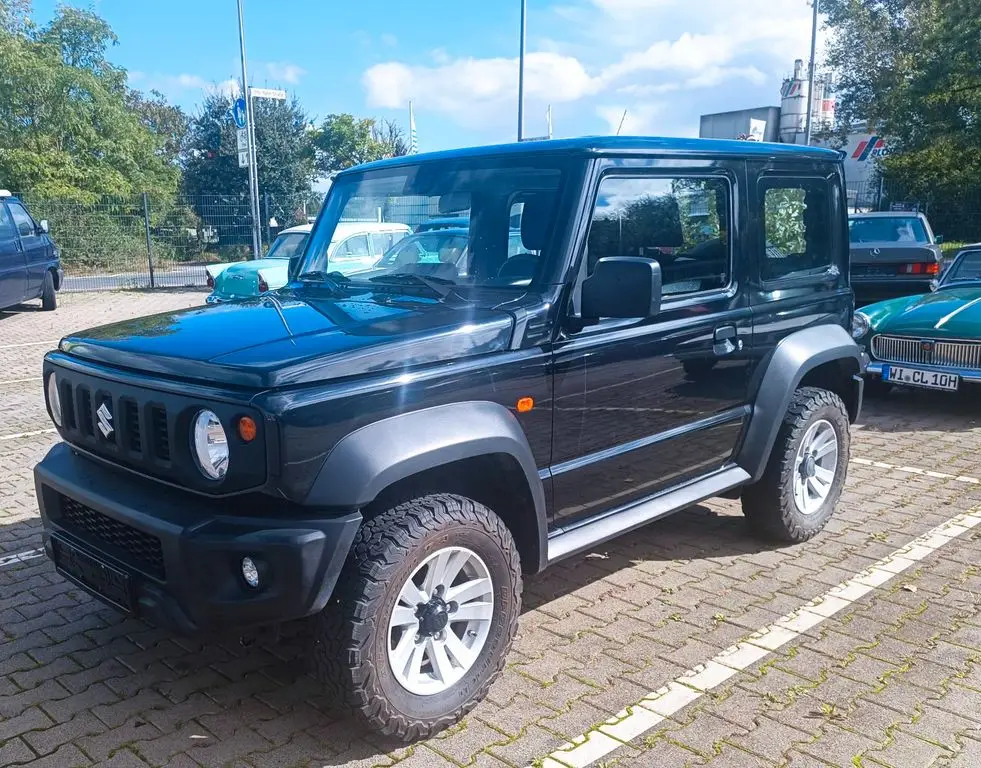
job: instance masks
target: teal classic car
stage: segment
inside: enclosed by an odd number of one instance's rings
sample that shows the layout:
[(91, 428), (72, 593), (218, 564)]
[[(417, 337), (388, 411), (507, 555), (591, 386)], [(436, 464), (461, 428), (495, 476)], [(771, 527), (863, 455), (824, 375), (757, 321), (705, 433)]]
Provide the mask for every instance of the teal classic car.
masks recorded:
[[(212, 291), (205, 301), (210, 304), (251, 297), (285, 286), (289, 281), (289, 264), (292, 257), (301, 256), (312, 228), (311, 223), (282, 230), (263, 259), (233, 263), (209, 265), (207, 282)], [(343, 222), (338, 224), (328, 250), (328, 258), (331, 270), (347, 274), (370, 269), (396, 243), (412, 231), (407, 225), (396, 223), (372, 222)]]
[(884, 393), (894, 385), (898, 385), (957, 392), (962, 382), (981, 382), (981, 242), (962, 249), (946, 269), (930, 293), (893, 299), (865, 306), (854, 314), (852, 334), (865, 349), (870, 359), (867, 371), (866, 389), (871, 393)]

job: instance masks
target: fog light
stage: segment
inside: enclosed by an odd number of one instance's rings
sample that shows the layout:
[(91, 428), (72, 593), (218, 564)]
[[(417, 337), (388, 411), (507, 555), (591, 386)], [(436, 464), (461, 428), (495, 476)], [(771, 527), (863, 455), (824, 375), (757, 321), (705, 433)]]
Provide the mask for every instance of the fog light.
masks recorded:
[(244, 557), (241, 565), (243, 578), (250, 587), (256, 588), (259, 584), (259, 572), (253, 560), (249, 557)]

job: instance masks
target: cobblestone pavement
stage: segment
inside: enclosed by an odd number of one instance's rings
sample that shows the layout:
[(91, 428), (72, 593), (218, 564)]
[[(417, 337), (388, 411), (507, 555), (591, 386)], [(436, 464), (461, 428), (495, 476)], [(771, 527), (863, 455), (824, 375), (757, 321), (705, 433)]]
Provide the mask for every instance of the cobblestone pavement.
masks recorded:
[(708, 660), (948, 520), (981, 505), (981, 404), (971, 398), (899, 393), (869, 404), (854, 438), (850, 479), (838, 514), (824, 533), (804, 545), (771, 549), (747, 535), (736, 502), (712, 501), (552, 568), (526, 583), (520, 633), (506, 671), (486, 699), (461, 725), (426, 743), (406, 748), (373, 735), (334, 714), (305, 669), (306, 625), (296, 624), (276, 646), (242, 646), (233, 638), (184, 640), (103, 607), (58, 576), (44, 558), (31, 556), (40, 543), (31, 469), (55, 441), (50, 428), (41, 397), (40, 359), (63, 331), (202, 302), (203, 293), (124, 293), (63, 296), (58, 312), (0, 312), (0, 579), (0, 765), (225, 766), (561, 766), (562, 746), (601, 725), (608, 733), (593, 765), (682, 766), (978, 766), (981, 754), (981, 526), (944, 541), (902, 572), (698, 697), (666, 717), (633, 717), (643, 727), (627, 734), (615, 729), (616, 715)]

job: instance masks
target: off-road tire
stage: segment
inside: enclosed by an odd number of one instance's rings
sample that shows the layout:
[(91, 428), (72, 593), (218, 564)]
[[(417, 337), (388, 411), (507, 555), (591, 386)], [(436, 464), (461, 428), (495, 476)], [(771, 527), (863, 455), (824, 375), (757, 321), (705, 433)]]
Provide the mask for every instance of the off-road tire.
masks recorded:
[[(359, 716), (372, 729), (408, 742), (428, 738), (460, 720), (484, 698), (491, 684), (499, 676), (516, 632), (521, 600), (521, 570), (519, 556), (510, 532), (498, 516), (483, 505), (461, 496), (442, 494), (422, 497), (397, 505), (365, 521), (355, 539), (330, 604), (313, 619), (313, 671), (328, 693), (342, 708)], [(494, 610), (489, 636), (476, 661), (462, 679), (441, 694), (421, 697), (404, 690), (391, 672), (387, 652), (389, 614), (406, 579), (429, 554), (446, 546), (465, 546), (478, 554), (489, 569), (494, 588)]]
[(46, 271), (42, 285), (41, 302), (43, 311), (52, 311), (56, 309), (57, 305), (57, 301), (53, 275), (51, 271)]
[[(840, 497), (846, 477), (850, 446), (849, 423), (846, 407), (837, 395), (827, 390), (806, 386), (795, 392), (778, 433), (764, 474), (758, 482), (743, 489), (742, 508), (750, 526), (758, 535), (771, 540), (796, 543), (806, 541), (821, 531), (830, 518)], [(838, 460), (831, 490), (821, 507), (813, 514), (805, 515), (798, 509), (794, 499), (793, 486), (794, 463), (800, 444), (810, 425), (821, 418), (828, 421), (835, 431), (838, 442)]]

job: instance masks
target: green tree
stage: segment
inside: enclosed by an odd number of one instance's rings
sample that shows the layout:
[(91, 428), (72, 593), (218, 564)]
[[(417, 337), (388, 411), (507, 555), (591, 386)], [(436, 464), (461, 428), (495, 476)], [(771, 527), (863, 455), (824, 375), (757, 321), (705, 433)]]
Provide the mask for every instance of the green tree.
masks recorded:
[(837, 113), (841, 132), (866, 124), (888, 136), (894, 152), (882, 162), (882, 169), (894, 194), (934, 204), (930, 213), (948, 219), (934, 222), (949, 236), (981, 238), (981, 221), (965, 216), (964, 201), (981, 198), (981, 58), (978, 54), (981, 37), (981, 17), (977, 0), (822, 0), (832, 34), (827, 57), (837, 79)]
[(384, 121), (379, 124), (373, 118), (355, 118), (352, 114), (329, 114), (314, 135), (318, 170), (325, 174), (380, 159), (407, 154), (408, 150), (401, 127), (393, 121)]
[[(236, 132), (231, 116), (232, 98), (223, 93), (214, 93), (207, 97), (200, 112), (192, 121), (185, 148), (184, 191), (193, 197), (195, 208), (206, 224), (217, 229), (220, 241), (226, 245), (243, 245), (250, 242), (248, 203), (248, 170), (238, 166)], [(270, 216), (275, 216), (281, 224), (293, 221), (309, 196), (316, 173), (313, 137), (307, 117), (296, 98), (289, 101), (254, 100), (257, 166), (260, 197), (270, 196)]]
[(190, 127), (190, 118), (179, 106), (169, 104), (160, 92), (152, 90), (147, 94), (137, 90), (129, 90), (127, 94), (127, 107), (137, 115), (140, 121), (158, 140), (157, 154), (175, 167), (181, 165), (185, 143)]
[(160, 155), (161, 141), (128, 106), (124, 70), (109, 63), (105, 54), (117, 41), (109, 26), (93, 12), (62, 6), (48, 26), (38, 29), (28, 20), (25, 3), (0, 0), (0, 177), (9, 188), (37, 197), (59, 197), (91, 202), (104, 195), (126, 196), (145, 191), (165, 195), (176, 191), (180, 170)]

